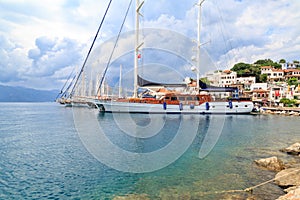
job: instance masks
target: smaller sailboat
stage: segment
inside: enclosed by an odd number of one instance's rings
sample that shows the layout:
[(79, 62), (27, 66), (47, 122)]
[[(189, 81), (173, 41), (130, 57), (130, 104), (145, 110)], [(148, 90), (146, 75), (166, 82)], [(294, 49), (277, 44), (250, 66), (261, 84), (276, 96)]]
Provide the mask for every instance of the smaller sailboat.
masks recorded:
[[(66, 105), (70, 104), (71, 103), (71, 99), (69, 98), (70, 96), (70, 89), (73, 84), (74, 81), (76, 77), (76, 75), (74, 75), (74, 68), (68, 77), (62, 88), (60, 92), (57, 96), (55, 101), (61, 104)], [(73, 74), (73, 78), (71, 80), (71, 78)]]
[[(149, 113), (158, 114), (162, 113), (177, 114), (247, 114), (251, 112), (253, 108), (253, 103), (248, 99), (239, 98), (237, 88), (226, 88), (212, 87), (208, 86), (199, 80), (199, 70), (196, 68), (197, 76), (197, 80), (192, 82), (187, 80), (183, 83), (177, 84), (153, 83), (142, 78), (138, 75), (138, 68), (139, 50), (141, 46), (138, 35), (139, 31), (139, 10), (143, 4), (136, 0), (136, 30), (134, 64), (134, 86), (133, 97), (129, 98), (119, 98), (108, 101), (98, 100), (96, 98), (95, 103), (101, 112), (133, 113)], [(197, 47), (198, 67), (199, 69), (200, 45), (200, 28), (201, 6), (204, 0), (199, 2), (198, 29), (198, 40)], [(211, 92), (218, 92), (231, 93), (231, 98), (219, 99), (211, 94)], [(183, 88), (182, 91), (166, 89), (172, 87), (179, 87)], [(138, 94), (138, 87), (146, 89), (145, 92)]]

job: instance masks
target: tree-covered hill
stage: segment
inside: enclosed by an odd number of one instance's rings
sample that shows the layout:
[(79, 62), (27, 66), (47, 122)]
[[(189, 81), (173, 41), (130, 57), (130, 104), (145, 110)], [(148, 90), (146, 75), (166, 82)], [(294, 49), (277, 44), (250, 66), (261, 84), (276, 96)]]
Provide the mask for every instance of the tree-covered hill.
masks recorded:
[(280, 60), (280, 63), (275, 62), (270, 59), (266, 59), (262, 60), (258, 60), (252, 64), (245, 63), (241, 62), (234, 65), (231, 69), (233, 71), (237, 72), (238, 77), (243, 76), (255, 76), (257, 82), (264, 82), (266, 78), (264, 75), (261, 75), (261, 67), (264, 66), (271, 66), (277, 69), (280, 69), (281, 67), (281, 62), (285, 62), (284, 58)]

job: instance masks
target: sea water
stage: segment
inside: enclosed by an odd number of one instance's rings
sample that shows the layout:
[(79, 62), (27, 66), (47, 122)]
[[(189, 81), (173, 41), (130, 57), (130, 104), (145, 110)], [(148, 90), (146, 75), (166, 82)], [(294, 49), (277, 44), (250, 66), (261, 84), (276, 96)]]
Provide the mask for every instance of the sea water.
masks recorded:
[[(147, 137), (136, 137), (126, 134), (132, 125), (124, 123), (121, 128), (116, 119), (122, 120), (125, 116), (106, 113), (101, 115), (97, 110), (86, 108), (69, 108), (53, 103), (0, 103), (0, 199), (111, 199), (126, 195), (130, 199), (136, 198), (163, 199), (208, 199), (245, 198), (251, 194), (239, 192), (235, 193), (224, 192), (231, 190), (241, 190), (274, 178), (275, 173), (257, 167), (252, 161), (275, 155), (287, 162), (292, 158), (278, 150), (300, 140), (299, 131), (299, 117), (293, 116), (265, 115), (229, 115), (219, 116), (220, 121), (215, 121), (214, 116), (206, 115), (193, 116), (165, 115), (150, 116), (145, 114), (138, 114), (126, 115), (139, 127), (144, 127), (144, 131), (154, 134)], [(123, 171), (107, 164), (97, 157), (83, 140), (83, 136), (79, 133), (75, 119), (77, 111), (93, 114), (110, 141), (127, 152), (134, 152), (140, 154), (154, 152), (173, 142), (184, 122), (189, 124), (190, 129), (182, 129), (187, 136), (196, 130), (195, 136), (183, 154), (166, 166), (159, 165), (165, 161), (166, 157), (158, 158), (156, 165), (157, 169), (152, 171), (135, 173), (128, 167)], [(272, 182), (254, 190), (253, 194), (258, 199), (274, 199), (283, 193), (281, 189)], [(200, 159), (199, 151), (206, 141), (210, 129), (221, 131), (212, 137), (213, 149)], [(162, 120), (164, 124), (159, 129), (150, 123), (155, 119)], [(110, 155), (111, 160), (119, 161), (126, 158), (115, 157), (115, 153)], [(89, 132), (92, 127), (88, 126), (84, 129)], [(135, 163), (123, 163), (128, 166)], [(132, 132), (139, 133), (139, 128)], [(183, 136), (182, 145), (186, 142)], [(104, 152), (110, 152), (109, 148)]]

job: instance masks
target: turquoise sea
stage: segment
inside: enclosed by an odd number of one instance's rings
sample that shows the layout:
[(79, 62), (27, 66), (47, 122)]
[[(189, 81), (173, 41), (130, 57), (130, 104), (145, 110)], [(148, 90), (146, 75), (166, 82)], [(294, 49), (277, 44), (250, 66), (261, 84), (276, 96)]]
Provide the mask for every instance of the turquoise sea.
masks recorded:
[[(158, 134), (149, 138), (136, 138), (127, 135), (119, 129), (112, 114), (100, 114), (95, 110), (86, 108), (69, 108), (53, 103), (0, 103), (0, 199), (117, 199), (121, 196), (126, 196), (130, 199), (245, 199), (252, 194), (242, 192), (230, 193), (223, 192), (230, 190), (242, 190), (273, 178), (275, 173), (257, 167), (253, 162), (254, 160), (275, 155), (287, 162), (291, 162), (293, 158), (286, 155), (278, 150), (300, 140), (299, 129), (299, 117), (293, 116), (265, 115), (233, 115), (221, 116), (225, 119), (223, 124), (212, 124), (213, 116), (200, 115), (195, 117), (169, 116), (156, 116), (152, 119), (159, 118), (165, 120), (163, 125)], [(82, 142), (82, 136), (77, 132), (74, 120), (74, 110), (82, 112), (88, 112), (93, 114), (102, 128), (106, 130), (107, 137), (115, 144), (130, 152), (151, 152), (162, 148), (176, 137), (177, 131), (186, 120), (193, 125), (190, 130), (185, 128), (186, 134), (196, 125), (198, 129), (192, 143), (182, 156), (168, 166), (153, 172), (141, 173), (122, 172), (103, 164), (94, 157)], [(221, 127), (222, 131), (212, 151), (202, 159), (199, 158), (199, 151), (207, 134), (209, 126)], [(253, 195), (258, 199), (274, 199), (283, 194), (282, 190), (272, 182), (254, 190)], [(146, 127), (151, 122), (148, 115), (137, 115), (129, 115), (137, 125)], [(121, 159), (112, 154), (107, 156), (114, 160)], [(86, 130), (93, 127), (86, 125)], [(156, 127), (149, 127), (151, 131)]]

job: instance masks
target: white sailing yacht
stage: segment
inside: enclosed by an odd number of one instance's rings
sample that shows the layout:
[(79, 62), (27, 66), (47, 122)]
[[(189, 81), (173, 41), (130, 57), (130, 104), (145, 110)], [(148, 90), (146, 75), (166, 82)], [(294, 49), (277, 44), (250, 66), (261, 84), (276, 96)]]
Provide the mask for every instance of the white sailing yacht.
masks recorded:
[[(163, 113), (176, 114), (249, 114), (253, 109), (253, 103), (248, 99), (239, 98), (237, 95), (234, 95), (234, 98), (220, 99), (215, 98), (210, 92), (212, 91), (217, 92), (231, 92), (234, 94), (238, 93), (236, 88), (226, 88), (210, 87), (203, 83), (199, 80), (200, 50), (200, 29), (201, 7), (204, 0), (199, 0), (198, 29), (197, 54), (198, 59), (196, 72), (197, 74), (196, 84), (189, 82), (184, 83), (176, 86), (188, 88), (185, 92), (180, 92), (173, 90), (167, 90), (166, 88), (167, 84), (161, 83), (155, 83), (142, 79), (138, 74), (138, 64), (139, 50), (142, 46), (139, 40), (139, 12), (144, 2), (136, 1), (136, 23), (135, 42), (134, 65), (134, 88), (133, 97), (129, 98), (118, 98), (107, 101), (99, 100), (95, 99), (94, 103), (95, 103), (101, 112), (133, 113), (148, 113), (159, 114)], [(138, 94), (138, 88), (140, 87), (146, 88), (147, 92), (142, 94)], [(156, 86), (156, 89), (151, 88), (150, 86)], [(188, 91), (194, 91), (192, 92), (186, 92)]]

